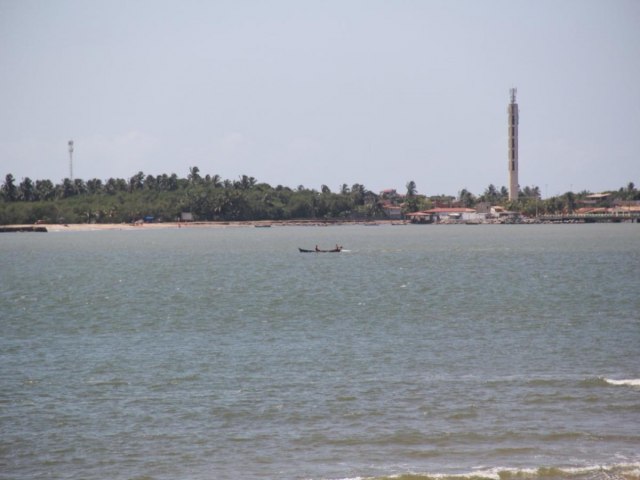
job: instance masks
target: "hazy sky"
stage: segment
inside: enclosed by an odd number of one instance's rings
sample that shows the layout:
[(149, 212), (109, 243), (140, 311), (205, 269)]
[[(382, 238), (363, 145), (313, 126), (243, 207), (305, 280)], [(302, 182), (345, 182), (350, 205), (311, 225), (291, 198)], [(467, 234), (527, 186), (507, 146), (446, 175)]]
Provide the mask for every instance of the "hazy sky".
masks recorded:
[(602, 191), (640, 183), (640, 0), (485, 0), (290, 1), (102, 0), (0, 0), (0, 184), (8, 172), (21, 178), (61, 180), (69, 175), (68, 140), (75, 140), (74, 178), (128, 178), (136, 173), (188, 175), (190, 165), (232, 181), (245, 174), (270, 184), (319, 189), (325, 183), (335, 192), (343, 184), (361, 183), (374, 192), (390, 187), (405, 192), (407, 181), (414, 180), (420, 194), (456, 194), (463, 188), (480, 195), (490, 183), (507, 186), (507, 107), (510, 87), (517, 87), (520, 110), (520, 186), (539, 186), (544, 197), (569, 191)]

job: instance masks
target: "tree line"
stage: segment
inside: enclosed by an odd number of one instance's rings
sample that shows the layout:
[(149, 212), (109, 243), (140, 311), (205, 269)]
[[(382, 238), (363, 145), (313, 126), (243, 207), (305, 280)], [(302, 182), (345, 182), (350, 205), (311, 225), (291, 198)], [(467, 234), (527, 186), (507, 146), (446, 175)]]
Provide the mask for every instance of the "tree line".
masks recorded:
[[(404, 213), (444, 206), (462, 206), (472, 208), (482, 201), (532, 216), (543, 213), (571, 212), (589, 192), (571, 193), (542, 200), (539, 187), (523, 187), (518, 202), (509, 202), (507, 188), (489, 185), (481, 195), (475, 195), (464, 188), (455, 196), (443, 195), (427, 196), (419, 193), (415, 181), (407, 182), (405, 192), (386, 191), (376, 194), (361, 184), (341, 185), (336, 193), (324, 184), (318, 190), (300, 185), (295, 188), (258, 182), (254, 177), (243, 175), (236, 180), (223, 179), (218, 175), (201, 175), (199, 167), (189, 167), (188, 176), (181, 178), (175, 174), (149, 175), (139, 172), (128, 179), (117, 178), (84, 180), (65, 178), (58, 185), (49, 180), (32, 180), (27, 177), (18, 183), (12, 174), (7, 174), (0, 188), (0, 224), (57, 223), (129, 223), (145, 218), (157, 221), (175, 221), (184, 212), (189, 212), (195, 220), (208, 221), (288, 220), (297, 219), (346, 220), (387, 219), (386, 205), (399, 205)], [(640, 200), (640, 193), (632, 182), (618, 191), (609, 199)]]

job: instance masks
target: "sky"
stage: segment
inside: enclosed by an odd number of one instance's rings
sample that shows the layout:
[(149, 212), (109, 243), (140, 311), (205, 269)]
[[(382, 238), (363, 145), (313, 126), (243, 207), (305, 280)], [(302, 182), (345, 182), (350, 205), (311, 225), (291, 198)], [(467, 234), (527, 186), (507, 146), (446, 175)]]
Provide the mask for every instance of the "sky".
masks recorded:
[(415, 181), (418, 193), (457, 195), (463, 188), (481, 195), (489, 185), (508, 186), (507, 109), (510, 88), (516, 88), (519, 107), (519, 184), (539, 187), (544, 198), (572, 191), (597, 192), (640, 184), (640, 0), (306, 0), (0, 0), (0, 184), (10, 172), (16, 179), (51, 179), (55, 184), (70, 176), (68, 141), (74, 140), (73, 178), (128, 178), (137, 173), (189, 175), (189, 167), (233, 181), (246, 174), (274, 186), (340, 189), (341, 185), (362, 184), (374, 193), (392, 187), (404, 194), (408, 181)]

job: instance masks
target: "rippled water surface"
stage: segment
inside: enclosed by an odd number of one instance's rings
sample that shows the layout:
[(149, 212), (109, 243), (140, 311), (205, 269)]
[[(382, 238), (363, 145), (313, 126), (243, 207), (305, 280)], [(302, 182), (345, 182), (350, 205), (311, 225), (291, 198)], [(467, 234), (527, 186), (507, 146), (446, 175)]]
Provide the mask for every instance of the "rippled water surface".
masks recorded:
[[(0, 243), (0, 479), (339, 479), (410, 475), (425, 479), (438, 474), (498, 478), (640, 478), (640, 224), (600, 225), (458, 226), (365, 226), (181, 229), (1, 235)], [(344, 253), (298, 253), (298, 248), (328, 247), (343, 244)]]

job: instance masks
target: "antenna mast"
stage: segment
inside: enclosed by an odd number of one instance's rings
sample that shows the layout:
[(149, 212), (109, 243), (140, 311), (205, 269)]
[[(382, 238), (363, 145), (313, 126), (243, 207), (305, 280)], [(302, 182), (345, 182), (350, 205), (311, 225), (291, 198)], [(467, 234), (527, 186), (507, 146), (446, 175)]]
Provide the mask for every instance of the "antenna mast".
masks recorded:
[(73, 180), (73, 160), (72, 162), (74, 148), (74, 144), (73, 140), (69, 140), (68, 142), (69, 160), (69, 176), (70, 180)]

